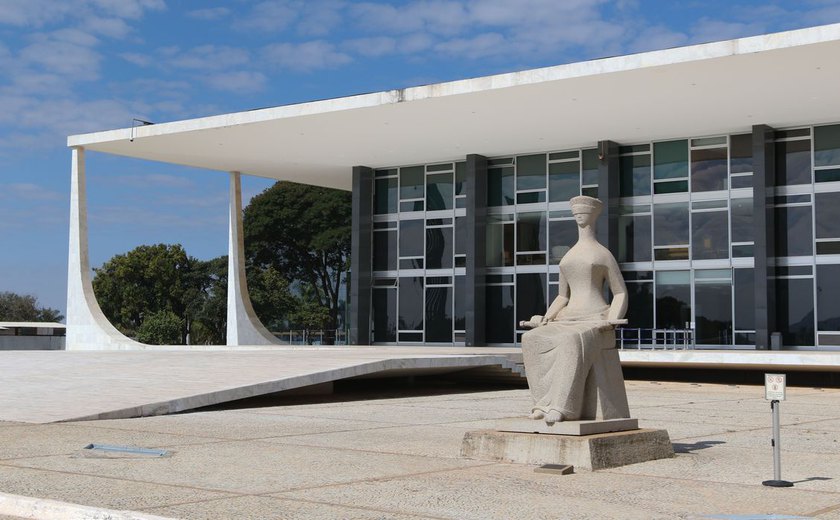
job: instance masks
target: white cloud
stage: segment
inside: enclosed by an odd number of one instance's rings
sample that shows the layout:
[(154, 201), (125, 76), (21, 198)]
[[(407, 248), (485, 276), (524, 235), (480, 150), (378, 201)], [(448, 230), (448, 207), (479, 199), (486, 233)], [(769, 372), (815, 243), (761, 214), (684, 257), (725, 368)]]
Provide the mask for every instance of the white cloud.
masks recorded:
[(507, 52), (507, 44), (505, 38), (501, 34), (495, 33), (484, 33), (468, 38), (460, 38), (454, 39), (440, 43), (435, 46), (436, 50), (449, 54), (462, 56), (471, 59), (476, 59), (499, 55)]
[(213, 70), (220, 70), (246, 64), (251, 60), (247, 50), (240, 48), (226, 46), (208, 45), (201, 45), (171, 57), (169, 63), (177, 67), (202, 71)]
[(298, 44), (288, 43), (279, 43), (266, 46), (263, 50), (264, 59), (269, 63), (280, 68), (303, 72), (320, 69), (331, 68), (346, 64), (353, 60), (350, 56), (337, 50), (332, 43), (321, 40), (316, 40)]
[(231, 10), (225, 7), (214, 7), (212, 8), (206, 8), (189, 11), (186, 13), (189, 17), (202, 20), (213, 21), (227, 17), (231, 14)]
[(34, 201), (43, 201), (64, 200), (66, 195), (43, 186), (32, 183), (10, 183), (8, 184), (0, 184), (0, 199)]
[(207, 84), (218, 90), (239, 93), (249, 93), (261, 91), (265, 88), (267, 80), (266, 76), (260, 72), (246, 71), (239, 71), (237, 72), (224, 72), (217, 74), (210, 75), (206, 79)]
[(343, 43), (343, 47), (352, 52), (365, 56), (376, 57), (394, 53), (397, 48), (397, 41), (392, 37), (378, 37), (360, 38), (349, 40)]
[(122, 18), (107, 17), (91, 16), (84, 19), (83, 26), (87, 31), (107, 37), (119, 39), (127, 36), (131, 32), (131, 28)]
[(0, 4), (0, 24), (11, 25), (21, 27), (41, 27), (49, 23), (72, 20), (83, 20), (91, 16), (98, 16), (115, 17), (129, 19), (139, 19), (148, 11), (161, 10), (166, 8), (164, 0), (63, 0), (59, 1), (51, 0), (3, 0)]
[(128, 52), (119, 54), (119, 57), (132, 64), (142, 67), (146, 67), (150, 65), (153, 61), (152, 57), (148, 55), (139, 53), (132, 53)]
[(246, 16), (237, 20), (234, 26), (239, 29), (254, 30), (269, 32), (277, 32), (282, 31), (289, 27), (297, 19), (299, 11), (303, 8), (304, 2), (288, 0), (272, 0), (262, 2), (254, 6), (250, 13)]
[(35, 66), (51, 73), (67, 76), (70, 80), (94, 80), (98, 78), (100, 62), (102, 58), (101, 54), (91, 48), (91, 44), (87, 42), (82, 43), (69, 41), (70, 34), (66, 33), (50, 35), (23, 48), (19, 54), (22, 66)]

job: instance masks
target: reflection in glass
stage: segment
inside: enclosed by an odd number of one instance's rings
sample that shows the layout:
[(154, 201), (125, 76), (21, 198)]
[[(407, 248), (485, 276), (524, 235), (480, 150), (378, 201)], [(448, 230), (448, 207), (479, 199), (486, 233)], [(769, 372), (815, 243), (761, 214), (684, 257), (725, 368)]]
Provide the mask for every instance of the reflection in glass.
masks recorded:
[(431, 343), (452, 343), (452, 287), (427, 287), (426, 293), (425, 336), (425, 341)]
[(466, 195), (466, 163), (462, 161), (463, 162), (455, 162), (455, 195)]
[(731, 306), (732, 288), (730, 281), (717, 281), (695, 280), (695, 335), (696, 343), (702, 345), (732, 345), (732, 310)]
[(436, 227), (426, 229), (426, 269), (432, 269), (453, 268), (453, 227)]
[(499, 168), (489, 168), (487, 173), (488, 191), (488, 195), (487, 205), (492, 206), (514, 205), (514, 167), (501, 167)]
[(530, 212), (517, 214), (517, 252), (540, 251), (546, 251), (546, 212)]
[(399, 330), (423, 330), (424, 286), (424, 281), (422, 277), (401, 277), (399, 280), (399, 293), (398, 326)]
[(546, 154), (536, 154), (534, 155), (518, 156), (516, 159), (516, 186), (517, 190), (523, 190), (540, 189), (545, 188), (546, 182)]
[(466, 242), (468, 237), (467, 226), (467, 217), (455, 217), (455, 255), (466, 254)]
[(817, 303), (818, 329), (821, 331), (840, 331), (840, 265), (818, 265), (816, 269), (817, 277)]
[(704, 191), (723, 190), (727, 189), (728, 168), (727, 167), (727, 148), (714, 148), (712, 149), (696, 149), (691, 151), (691, 181), (692, 191), (697, 192)]
[(488, 216), (486, 230), (486, 265), (490, 267), (509, 266), (514, 265), (514, 229), (513, 222), (505, 220), (503, 217), (493, 216)]
[(815, 193), (815, 199), (816, 238), (840, 238), (840, 193)]
[(397, 234), (395, 229), (389, 231), (377, 231), (373, 232), (373, 271), (397, 270)]
[(811, 206), (796, 206), (792, 207), (775, 207), (776, 217), (776, 243), (778, 256), (797, 256), (813, 254), (813, 244), (811, 210)]
[(680, 202), (676, 203), (655, 204), (653, 213), (654, 217), (654, 245), (659, 246), (685, 244), (689, 244), (689, 217), (688, 202)]
[(775, 144), (776, 150), (776, 181), (778, 185), (811, 184), (811, 151), (810, 140), (805, 140), (778, 142)]
[(755, 300), (754, 269), (734, 269), (734, 296), (735, 300), (734, 315), (734, 325), (736, 330), (755, 330)]
[(552, 202), (563, 201), (567, 201), (571, 198), (580, 194), (580, 161), (572, 161), (570, 162), (553, 163), (549, 164), (549, 200)]
[(532, 274), (528, 274), (517, 274), (516, 279), (516, 323), (529, 320), (533, 315), (544, 315), (548, 305), (546, 291), (546, 273)]
[(424, 198), (424, 188), (425, 168), (422, 166), (408, 167), (400, 168), (400, 200), (420, 198)]
[(643, 262), (651, 260), (651, 217), (648, 215), (620, 215), (618, 221), (619, 243), (619, 249), (618, 262)]
[(730, 167), (731, 173), (742, 173), (753, 172), (752, 145), (752, 134), (740, 134), (730, 136)]
[(566, 253), (578, 240), (578, 229), (575, 220), (560, 220), (549, 222), (549, 263), (554, 264), (558, 263)]
[(659, 271), (655, 273), (656, 287), (656, 328), (685, 328), (687, 323), (691, 322), (691, 291), (689, 271)]
[(810, 277), (802, 279), (776, 279), (777, 327), (782, 334), (783, 347), (796, 346), (814, 346), (815, 342), (814, 319), (814, 304), (813, 281)]
[(491, 344), (504, 343), (514, 343), (514, 286), (487, 286), (485, 290), (486, 312), (486, 341)]
[(397, 178), (375, 179), (375, 191), (374, 214), (382, 214), (397, 213), (397, 194), (398, 182)]
[(581, 152), (582, 156), (582, 169), (581, 173), (582, 185), (593, 185), (597, 186), (599, 182), (599, 162), (597, 149), (586, 149)]
[(667, 179), (684, 178), (688, 177), (688, 147), (687, 140), (670, 141), (654, 143), (654, 166), (653, 175), (654, 179)]
[(454, 330), (465, 330), (465, 303), (466, 295), (465, 276), (456, 276), (454, 280)]
[(731, 200), (731, 215), (732, 237), (732, 242), (750, 242), (754, 241), (753, 214), (753, 200), (750, 198), (738, 198)]
[(397, 309), (397, 292), (396, 288), (373, 288), (372, 293), (373, 315), (373, 334), (374, 342), (396, 342)]
[(677, 193), (688, 192), (688, 180), (677, 180), (675, 181), (654, 182), (654, 193), (656, 194)]
[(419, 257), (424, 255), (423, 239), (424, 235), (424, 221), (419, 219), (414, 220), (402, 220), (399, 224), (400, 233), (399, 240), (399, 256), (404, 257)]
[(820, 126), (814, 128), (814, 165), (818, 167), (823, 166), (827, 166), (840, 165), (840, 125), (831, 125), (829, 126)]
[(646, 195), (651, 195), (651, 173), (650, 169), (651, 163), (649, 154), (626, 156), (620, 157), (620, 196), (624, 197)]
[(709, 259), (721, 259), (729, 257), (728, 219), (726, 211), (712, 211), (708, 212), (694, 212), (692, 216), (692, 256), (694, 260)]
[(628, 327), (639, 328), (653, 328), (654, 324), (654, 313), (653, 282), (626, 283), (628, 294), (628, 310), (625, 317), (628, 319)]
[(444, 173), (442, 174), (427, 175), (426, 208), (427, 211), (443, 210), (452, 209), (454, 205), (454, 200), (453, 173)]

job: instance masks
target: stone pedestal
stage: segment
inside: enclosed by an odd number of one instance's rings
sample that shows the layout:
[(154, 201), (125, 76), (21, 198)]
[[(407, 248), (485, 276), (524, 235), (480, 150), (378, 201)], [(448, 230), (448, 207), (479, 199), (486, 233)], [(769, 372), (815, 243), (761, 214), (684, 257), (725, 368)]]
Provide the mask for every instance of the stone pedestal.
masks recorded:
[(540, 433), (526, 433), (490, 430), (483, 430), (467, 432), (462, 443), (461, 456), (472, 459), (531, 464), (565, 464), (574, 466), (576, 470), (598, 470), (675, 456), (667, 430), (636, 429), (627, 431), (584, 435), (564, 435)]
[(503, 419), (496, 422), (494, 426), (494, 430), (509, 432), (550, 434), (559, 435), (571, 435), (576, 436), (634, 430), (638, 430), (638, 420), (631, 418), (623, 418), (598, 420), (563, 421), (548, 425), (544, 421), (525, 418), (516, 418), (512, 419)]

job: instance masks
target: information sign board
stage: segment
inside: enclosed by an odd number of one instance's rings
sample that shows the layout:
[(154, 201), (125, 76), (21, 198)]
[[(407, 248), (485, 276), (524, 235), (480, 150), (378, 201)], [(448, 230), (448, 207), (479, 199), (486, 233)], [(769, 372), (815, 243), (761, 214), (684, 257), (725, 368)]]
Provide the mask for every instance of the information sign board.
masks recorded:
[(768, 400), (785, 401), (786, 379), (786, 374), (765, 374), (765, 399)]

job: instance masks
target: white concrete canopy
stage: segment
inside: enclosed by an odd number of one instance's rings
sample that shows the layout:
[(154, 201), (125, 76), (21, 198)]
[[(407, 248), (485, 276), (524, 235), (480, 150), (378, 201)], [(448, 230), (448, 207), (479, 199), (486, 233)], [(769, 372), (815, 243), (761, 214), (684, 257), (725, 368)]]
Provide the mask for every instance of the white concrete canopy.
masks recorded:
[(782, 127), (835, 121), (840, 113), (840, 23), (780, 33), (596, 60), (499, 75), (188, 120), (72, 136), (67, 145), (117, 155), (340, 188), (349, 190), (352, 165), (383, 167), (461, 159), (470, 152), (489, 156), (590, 146), (603, 138), (626, 144), (666, 138), (747, 132), (754, 123)]

